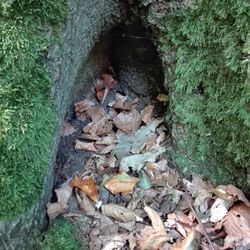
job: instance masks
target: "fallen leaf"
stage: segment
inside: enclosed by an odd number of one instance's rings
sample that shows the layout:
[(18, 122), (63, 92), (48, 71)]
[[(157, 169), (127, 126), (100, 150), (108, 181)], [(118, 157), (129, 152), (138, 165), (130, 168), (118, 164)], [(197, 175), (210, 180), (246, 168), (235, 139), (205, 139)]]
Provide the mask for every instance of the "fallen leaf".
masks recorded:
[(169, 239), (169, 237), (165, 234), (160, 235), (162, 234), (156, 233), (158, 234), (151, 234), (145, 239), (139, 241), (140, 250), (157, 250), (161, 248)]
[(141, 123), (141, 117), (139, 113), (135, 108), (133, 111), (127, 112), (124, 111), (118, 114), (113, 120), (114, 123), (116, 127), (120, 129), (126, 133), (136, 130), (140, 127)]
[(151, 184), (149, 178), (145, 172), (146, 171), (141, 170), (139, 173), (139, 183), (138, 181), (137, 186), (143, 189), (147, 189), (151, 188), (152, 185)]
[(115, 165), (117, 160), (115, 156), (111, 155), (107, 157), (105, 161), (104, 165), (111, 168), (113, 168), (117, 165)]
[(112, 145), (109, 145), (100, 150), (99, 153), (100, 154), (104, 155), (110, 153), (112, 150), (114, 146), (115, 145), (110, 144)]
[(154, 111), (154, 106), (152, 105), (148, 105), (148, 106), (144, 108), (141, 112), (142, 121), (145, 123), (147, 123), (151, 120), (152, 120), (153, 115)]
[(104, 187), (114, 194), (123, 193), (125, 194), (132, 193), (136, 184), (139, 180), (139, 179), (134, 177), (130, 177), (127, 173), (123, 172), (122, 172), (115, 175), (113, 175), (104, 183)]
[(133, 171), (137, 171), (138, 172), (144, 167), (145, 163), (150, 162), (155, 162), (157, 157), (163, 153), (164, 151), (165, 153), (165, 148), (161, 148), (157, 151), (153, 152), (147, 152), (143, 154), (140, 154), (129, 156), (122, 158), (121, 162), (120, 163), (120, 170), (123, 171), (128, 172), (130, 167), (131, 167)]
[(153, 227), (156, 233), (165, 234), (166, 234), (166, 231), (163, 223), (160, 217), (156, 211), (148, 206), (145, 206), (144, 209), (151, 221)]
[(121, 110), (128, 111), (132, 110), (138, 102), (139, 99), (137, 98), (132, 101), (128, 100), (128, 97), (126, 96), (124, 96), (118, 93), (116, 93), (115, 100), (115, 101), (112, 106), (113, 108)]
[(106, 136), (103, 136), (100, 141), (99, 139), (96, 143), (96, 144), (103, 145), (108, 145), (116, 143), (117, 139), (116, 141), (116, 137), (115, 134), (110, 134)]
[(235, 199), (231, 194), (230, 196), (227, 192), (227, 186), (221, 185), (217, 186), (216, 188), (212, 189), (211, 188), (211, 192), (218, 196), (219, 198), (229, 201), (235, 201)]
[(50, 221), (51, 220), (55, 218), (59, 215), (65, 212), (66, 212), (66, 208), (63, 207), (60, 203), (56, 202), (54, 203), (49, 203), (46, 205), (47, 209), (47, 213), (49, 217)]
[(96, 213), (95, 208), (94, 206), (88, 198), (86, 194), (83, 192), (79, 191), (79, 194), (78, 191), (76, 191), (76, 195), (77, 201), (81, 210), (83, 210), (84, 213), (89, 216), (93, 216)]
[(105, 116), (98, 120), (99, 121), (92, 122), (88, 124), (83, 128), (83, 132), (86, 133), (88, 133), (94, 135), (100, 136), (107, 135), (111, 133), (112, 133), (113, 125), (112, 120), (111, 122), (108, 118), (108, 116)]
[(103, 117), (107, 115), (107, 113), (105, 111), (103, 107), (99, 106), (92, 106), (94, 107), (90, 107), (86, 112), (87, 116), (88, 117), (94, 122), (98, 121), (99, 120)]
[(122, 249), (123, 247), (126, 243), (129, 237), (128, 234), (117, 234), (119, 235), (115, 235), (101, 236), (100, 237), (101, 240), (103, 245), (102, 250), (109, 250)]
[(230, 195), (231, 195), (236, 199), (245, 203), (245, 206), (246, 204), (249, 208), (250, 207), (250, 203), (247, 199), (243, 192), (239, 189), (233, 185), (231, 185), (231, 184), (227, 186), (226, 192)]
[(172, 249), (173, 250), (198, 250), (200, 245), (201, 240), (201, 236), (200, 233), (196, 232), (197, 231), (192, 231), (184, 240), (178, 243), (175, 243)]
[(95, 84), (96, 95), (99, 101), (100, 100), (103, 104), (104, 102), (106, 97), (109, 91), (109, 89), (112, 89), (115, 85), (117, 82), (113, 77), (112, 75), (108, 74), (102, 74), (99, 80), (98, 78)]
[(70, 181), (70, 185), (73, 187), (76, 187), (80, 189), (83, 192), (96, 203), (98, 202), (98, 195), (97, 191), (96, 186), (92, 177), (87, 177), (84, 179), (80, 179), (77, 175)]
[(197, 212), (203, 213), (205, 214), (208, 209), (209, 204), (208, 204), (211, 198), (212, 198), (212, 194), (206, 190), (205, 189), (201, 189), (196, 198), (194, 202), (194, 208), (195, 208)]
[(94, 142), (85, 142), (78, 140), (76, 140), (75, 149), (77, 149), (96, 152), (100, 151), (95, 147), (95, 146)]
[(101, 141), (101, 137), (100, 137), (96, 135), (82, 133), (78, 138), (81, 139), (88, 140), (97, 141)]
[(122, 222), (127, 222), (132, 221), (141, 220), (135, 213), (135, 212), (124, 207), (119, 206), (115, 204), (107, 204), (102, 206), (102, 211), (103, 215), (107, 216)]
[(63, 126), (61, 130), (61, 137), (69, 136), (69, 135), (73, 134), (76, 130), (70, 123), (66, 122), (63, 124)]
[(130, 232), (132, 232), (135, 228), (135, 221), (129, 221), (131, 222), (120, 223), (118, 224), (120, 228), (124, 229)]
[(250, 249), (250, 209), (246, 204), (242, 203), (239, 203), (241, 204), (234, 205), (230, 210), (228, 214), (223, 220), (223, 225), (225, 230), (227, 234), (224, 244), (223, 249), (229, 249), (227, 248), (238, 249)]
[(135, 191), (132, 196), (132, 198), (129, 202), (127, 206), (127, 208), (131, 210), (135, 210), (137, 206), (143, 198), (144, 196), (144, 190), (137, 190), (139, 191)]
[(213, 204), (210, 210), (210, 215), (211, 213), (210, 220), (212, 222), (217, 222), (221, 220), (227, 215), (228, 211), (229, 208), (233, 205), (233, 201), (229, 201), (221, 199), (222, 198), (217, 198)]
[(63, 183), (60, 188), (56, 189), (55, 192), (57, 196), (57, 202), (47, 204), (47, 212), (50, 219), (54, 219), (56, 217), (60, 214), (65, 212), (68, 207), (68, 201), (72, 194), (72, 188), (69, 183), (68, 181), (64, 183)]
[(87, 110), (91, 107), (94, 106), (94, 102), (87, 99), (86, 99), (82, 101), (80, 101), (74, 104), (75, 108), (75, 112), (83, 112)]

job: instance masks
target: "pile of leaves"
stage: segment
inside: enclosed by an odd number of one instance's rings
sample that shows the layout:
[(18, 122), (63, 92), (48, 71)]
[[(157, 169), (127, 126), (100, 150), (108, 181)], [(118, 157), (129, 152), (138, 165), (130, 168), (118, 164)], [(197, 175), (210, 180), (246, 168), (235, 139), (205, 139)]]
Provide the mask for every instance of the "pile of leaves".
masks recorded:
[[(55, 190), (57, 201), (47, 204), (47, 210), (50, 221), (61, 215), (80, 226), (79, 237), (85, 240), (89, 238), (89, 249), (140, 249), (144, 250), (169, 249), (181, 250), (192, 249), (250, 249), (250, 204), (241, 190), (232, 185), (214, 186), (194, 173), (191, 180), (182, 179), (174, 169), (170, 167), (170, 163), (164, 153), (168, 138), (161, 117), (157, 117), (154, 106), (150, 104), (142, 109), (137, 108), (139, 100), (116, 93), (114, 101), (108, 104), (108, 108), (103, 106), (111, 84), (106, 85), (106, 81), (112, 82), (112, 86), (116, 83), (110, 75), (102, 78), (103, 88), (95, 88), (96, 96), (100, 103), (93, 100), (85, 99), (75, 104), (76, 117), (81, 120), (89, 120), (88, 124), (82, 128), (82, 133), (75, 142), (75, 149), (94, 152), (83, 165), (82, 170), (76, 174)], [(68, 136), (74, 132), (75, 128), (70, 123), (65, 123), (61, 135)]]

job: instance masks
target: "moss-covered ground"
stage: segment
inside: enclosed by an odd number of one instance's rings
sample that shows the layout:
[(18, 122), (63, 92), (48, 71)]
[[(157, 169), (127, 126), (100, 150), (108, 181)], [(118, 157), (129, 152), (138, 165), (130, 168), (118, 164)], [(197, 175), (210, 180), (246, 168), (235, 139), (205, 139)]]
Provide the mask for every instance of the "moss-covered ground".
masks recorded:
[(242, 186), (246, 186), (246, 173), (249, 166), (250, 143), (250, 107), (249, 56), (250, 52), (249, 45), (250, 17), (250, 2), (245, 0), (234, 1), (200, 0), (188, 1), (186, 6), (178, 1), (171, 1), (163, 4), (159, 3), (159, 15), (151, 16), (161, 31), (161, 51), (166, 64), (169, 70), (168, 75), (170, 79), (169, 89), (171, 94), (170, 111), (167, 117), (167, 122), (177, 127), (186, 129), (183, 134), (177, 132), (176, 151), (173, 158), (185, 173), (198, 172), (220, 182), (233, 182)]
[(27, 210), (39, 196), (42, 186), (43, 175), (48, 165), (49, 153), (51, 146), (53, 130), (53, 107), (50, 97), (50, 86), (51, 82), (45, 66), (42, 62), (42, 57), (46, 56), (46, 50), (51, 40), (45, 34), (44, 27), (54, 26), (63, 21), (66, 15), (65, 0), (52, 1), (48, 0), (17, 0), (15, 1), (1, 1), (0, 6), (0, 117), (0, 153), (1, 157), (0, 164), (0, 219), (7, 219)]
[(76, 226), (64, 220), (56, 220), (54, 224), (50, 226), (46, 233), (46, 234), (42, 240), (42, 237), (40, 233), (39, 233), (35, 236), (29, 249), (31, 250), (35, 249), (40, 250), (78, 250), (83, 249), (81, 246), (79, 241), (76, 236)]

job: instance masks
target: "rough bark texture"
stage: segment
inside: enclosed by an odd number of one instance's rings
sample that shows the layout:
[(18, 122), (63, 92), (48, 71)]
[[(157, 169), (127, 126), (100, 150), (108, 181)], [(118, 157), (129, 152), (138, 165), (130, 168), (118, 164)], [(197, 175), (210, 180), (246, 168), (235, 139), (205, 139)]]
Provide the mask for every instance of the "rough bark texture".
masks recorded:
[(26, 249), (30, 241), (35, 230), (41, 225), (45, 210), (45, 205), (50, 198), (53, 181), (53, 167), (59, 140), (59, 129), (63, 121), (69, 102), (70, 98), (73, 93), (74, 86), (78, 76), (84, 68), (83, 66), (86, 62), (90, 52), (94, 45), (97, 41), (102, 31), (108, 30), (117, 24), (121, 22), (122, 14), (121, 12), (122, 8), (118, 0), (105, 0), (101, 1), (85, 0), (69, 0), (69, 13), (66, 25), (62, 30), (58, 41), (51, 49), (48, 58), (48, 63), (52, 72), (53, 80), (52, 96), (55, 104), (56, 116), (56, 128), (51, 153), (51, 160), (44, 178), (44, 187), (41, 196), (35, 205), (26, 213), (22, 214), (10, 221), (0, 221), (0, 249)]

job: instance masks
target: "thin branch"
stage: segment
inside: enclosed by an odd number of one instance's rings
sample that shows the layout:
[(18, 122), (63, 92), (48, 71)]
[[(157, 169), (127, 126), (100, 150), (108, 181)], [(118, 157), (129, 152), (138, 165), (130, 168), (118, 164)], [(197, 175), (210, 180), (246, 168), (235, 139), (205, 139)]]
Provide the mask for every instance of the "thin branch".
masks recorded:
[(213, 246), (211, 241), (203, 225), (196, 212), (192, 205), (191, 201), (193, 200), (191, 198), (185, 187), (185, 185), (183, 185), (185, 190), (184, 194), (185, 194), (187, 200), (191, 210), (196, 218), (197, 220), (200, 225), (205, 237), (210, 246), (212, 250), (215, 250), (214, 246)]

